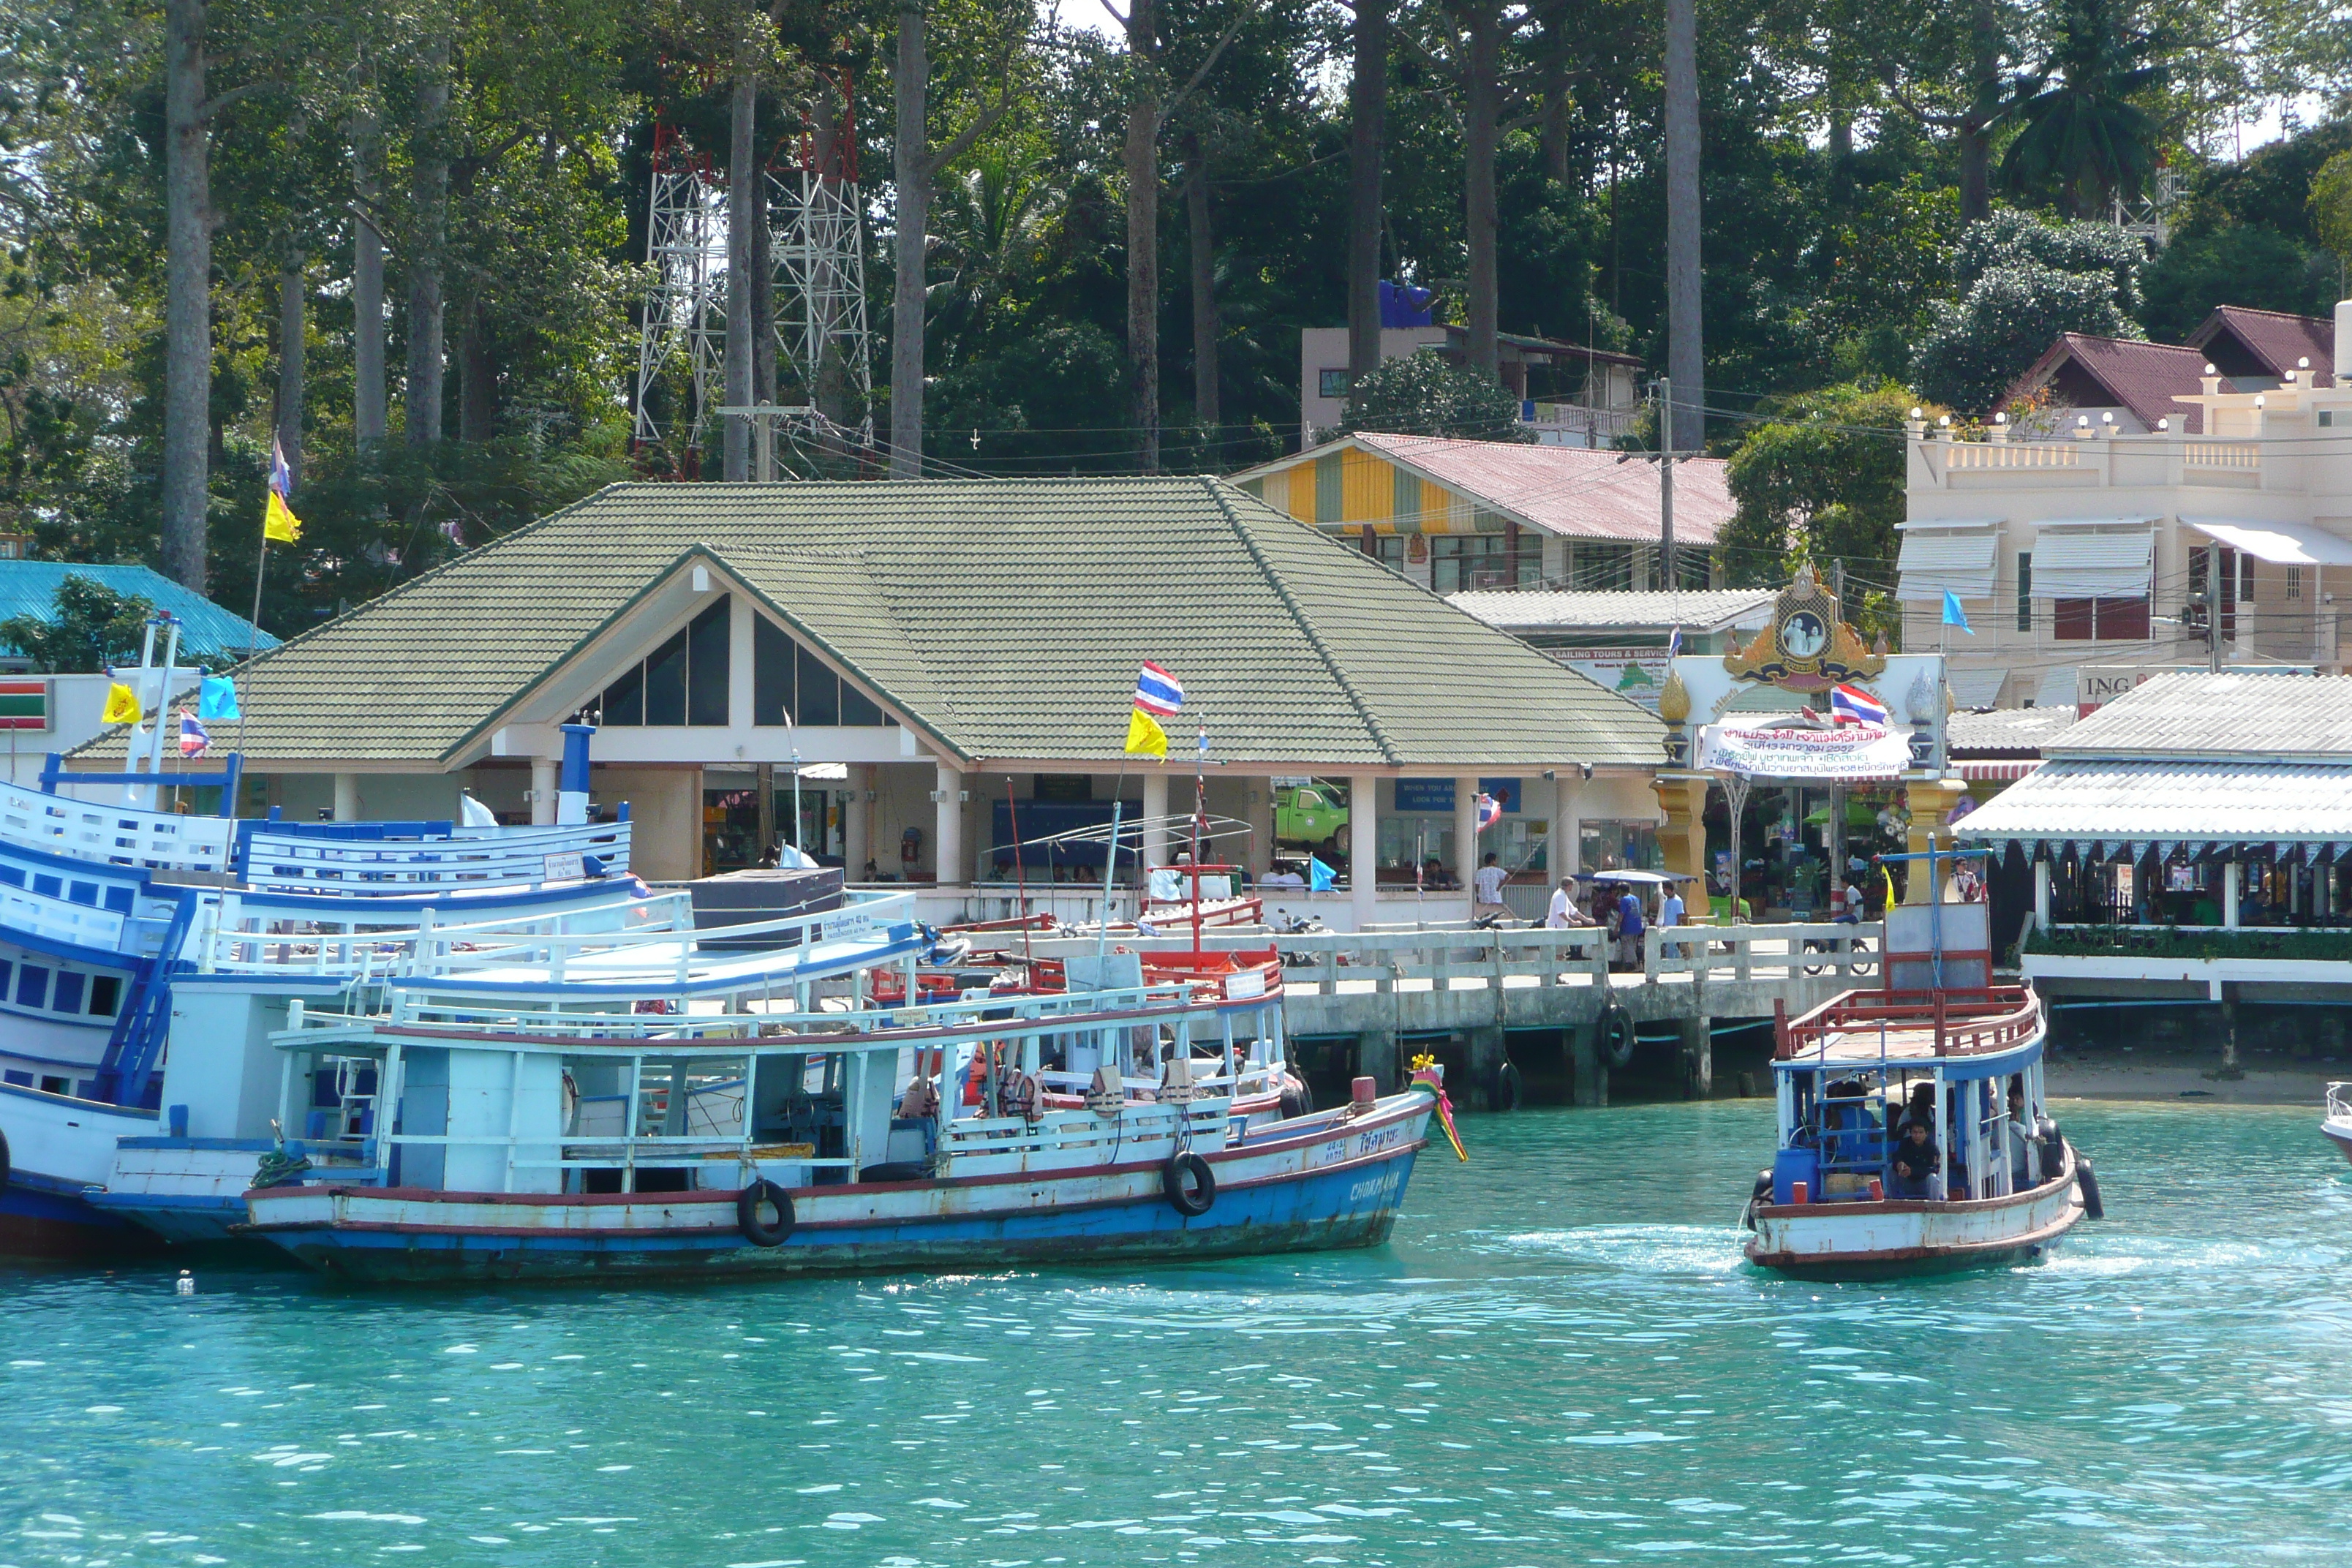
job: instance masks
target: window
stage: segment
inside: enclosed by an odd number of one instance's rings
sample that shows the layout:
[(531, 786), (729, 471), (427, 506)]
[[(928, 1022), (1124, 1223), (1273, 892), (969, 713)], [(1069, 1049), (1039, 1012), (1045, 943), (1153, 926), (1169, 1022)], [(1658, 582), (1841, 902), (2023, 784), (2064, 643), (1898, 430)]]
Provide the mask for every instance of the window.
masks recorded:
[(779, 726), (790, 721), (802, 726), (880, 727), (893, 723), (877, 704), (850, 682), (837, 678), (823, 660), (763, 616), (754, 616), (753, 723), (761, 726)]
[(9, 1069), (0, 1075), (0, 1081), (12, 1086), (29, 1088), (33, 1086), (33, 1074), (27, 1070)]
[(2118, 598), (2065, 598), (2053, 600), (2053, 628), (2057, 640), (2147, 640), (2149, 635), (2149, 605), (2146, 597)]
[(1433, 591), (1444, 595), (1472, 589), (1508, 588), (1532, 582), (1540, 567), (1534, 552), (1514, 550), (1516, 541), (1503, 533), (1441, 536), (1429, 541)]
[(48, 968), (24, 963), (18, 969), (16, 1000), (23, 1007), (39, 1008), (45, 1005), (50, 974)]
[(2329, 410), (2320, 410), (2317, 415), (2317, 426), (2322, 428), (2333, 427), (2335, 423), (2334, 412)]
[(1328, 399), (1344, 399), (1349, 394), (1349, 373), (1345, 367), (1336, 368), (1323, 368), (1318, 371), (1318, 395)]
[(2032, 552), (2021, 550), (2017, 555), (2016, 626), (2019, 631), (2031, 631), (2032, 627)]
[(2300, 602), (2303, 596), (2302, 571), (2300, 567), (2290, 566), (2285, 569), (2285, 596), (2288, 601)]
[(80, 1015), (88, 976), (76, 972), (60, 972), (56, 978), (50, 1003), (52, 1010), (62, 1013)]
[(1609, 543), (1578, 541), (1571, 543), (1570, 588), (1577, 590), (1605, 590), (1630, 591), (1633, 585), (1634, 547), (1631, 544)]
[(1686, 590), (1706, 590), (1711, 581), (1711, 562), (1706, 550), (1694, 545), (1677, 545), (1675, 573), (1678, 587)]
[(605, 689), (599, 707), (605, 725), (681, 726), (689, 724), (722, 727), (728, 722), (730, 597), (724, 595), (695, 617), (687, 628), (666, 640), (642, 661), (630, 667)]
[(120, 1003), (121, 981), (118, 976), (96, 975), (90, 978), (89, 1003), (89, 1014), (93, 1016), (113, 1016), (118, 1010)]

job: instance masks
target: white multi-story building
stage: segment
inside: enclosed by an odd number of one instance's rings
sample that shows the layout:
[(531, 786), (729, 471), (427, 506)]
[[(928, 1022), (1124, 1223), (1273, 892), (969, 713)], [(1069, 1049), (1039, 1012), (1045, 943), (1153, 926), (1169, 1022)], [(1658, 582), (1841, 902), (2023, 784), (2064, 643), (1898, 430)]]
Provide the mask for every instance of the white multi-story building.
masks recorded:
[[(2061, 440), (2015, 440), (1997, 423), (1982, 441), (1914, 424), (1908, 441), (1908, 502), (1898, 566), (1906, 647), (1947, 647), (1953, 692), (1961, 706), (2095, 703), (2158, 669), (2208, 667), (2207, 619), (2217, 626), (2221, 666), (2305, 668), (2340, 674), (2339, 607), (2352, 613), (2352, 385), (2317, 366), (2290, 369), (2275, 386), (2243, 391), (2244, 378), (2208, 374), (2147, 432), (2123, 434), (2115, 421), (2089, 422)], [(1958, 595), (1970, 631), (1943, 626), (1945, 593)], [(2336, 343), (2352, 342), (2352, 300), (2336, 306)]]

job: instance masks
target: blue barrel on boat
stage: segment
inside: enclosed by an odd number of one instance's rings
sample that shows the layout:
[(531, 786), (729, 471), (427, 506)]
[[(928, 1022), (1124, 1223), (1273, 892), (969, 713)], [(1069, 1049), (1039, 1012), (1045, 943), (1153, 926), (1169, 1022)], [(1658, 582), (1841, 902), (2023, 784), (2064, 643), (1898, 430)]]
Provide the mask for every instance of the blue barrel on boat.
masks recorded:
[(1809, 1194), (1818, 1196), (1821, 1192), (1820, 1158), (1818, 1151), (1811, 1148), (1783, 1148), (1777, 1151), (1773, 1171), (1773, 1204), (1787, 1205), (1792, 1201), (1792, 1184), (1805, 1183)]

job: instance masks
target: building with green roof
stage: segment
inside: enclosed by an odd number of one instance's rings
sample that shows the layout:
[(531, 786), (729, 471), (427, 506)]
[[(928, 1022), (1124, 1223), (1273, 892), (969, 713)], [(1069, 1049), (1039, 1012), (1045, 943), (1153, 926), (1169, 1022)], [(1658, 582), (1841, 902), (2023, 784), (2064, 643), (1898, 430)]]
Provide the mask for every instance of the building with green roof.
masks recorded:
[[(1460, 878), (1479, 780), (1507, 788), (1508, 818), (1483, 838), (1538, 872), (1551, 863), (1554, 823), (1654, 824), (1661, 725), (1639, 707), (1223, 481), (1201, 478), (618, 485), (463, 556), (258, 658), (240, 673), (247, 773), (289, 813), (389, 817), (451, 815), (461, 785), (506, 816), (551, 820), (560, 724), (581, 715), (598, 722), (593, 795), (601, 810), (629, 801), (644, 873), (686, 878), (751, 858), (771, 830), (850, 867), (956, 887), (988, 881), (1014, 858), (1010, 846), (1107, 816), (1116, 789), (1149, 821), (1147, 858), (1168, 859), (1167, 816), (1192, 811), (1197, 732), (1208, 734), (1206, 810), (1252, 829), (1218, 848), (1265, 868), (1280, 780), (1326, 779), (1377, 814), (1370, 835), (1358, 810), (1340, 871), (1369, 907), (1381, 873), (1440, 858)], [(1187, 696), (1165, 763), (1122, 756), (1137, 669), (1148, 658), (1176, 673)], [(1080, 848), (1024, 852), (1022, 873), (1086, 875)], [(796, 758), (803, 817), (789, 817)]]

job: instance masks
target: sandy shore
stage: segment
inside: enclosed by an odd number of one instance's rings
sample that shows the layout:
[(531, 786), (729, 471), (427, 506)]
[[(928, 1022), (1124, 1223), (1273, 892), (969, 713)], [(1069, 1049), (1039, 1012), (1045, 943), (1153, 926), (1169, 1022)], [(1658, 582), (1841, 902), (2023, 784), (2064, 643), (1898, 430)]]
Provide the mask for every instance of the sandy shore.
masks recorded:
[(2047, 1066), (2047, 1089), (2052, 1097), (2126, 1100), (2209, 1100), (2223, 1103), (2323, 1106), (2327, 1083), (2352, 1079), (2352, 1062), (2293, 1058), (2284, 1051), (2254, 1050), (2242, 1054), (2242, 1078), (2220, 1078), (2221, 1058), (2214, 1050), (2179, 1051), (2141, 1047), (2092, 1047), (2068, 1051)]

